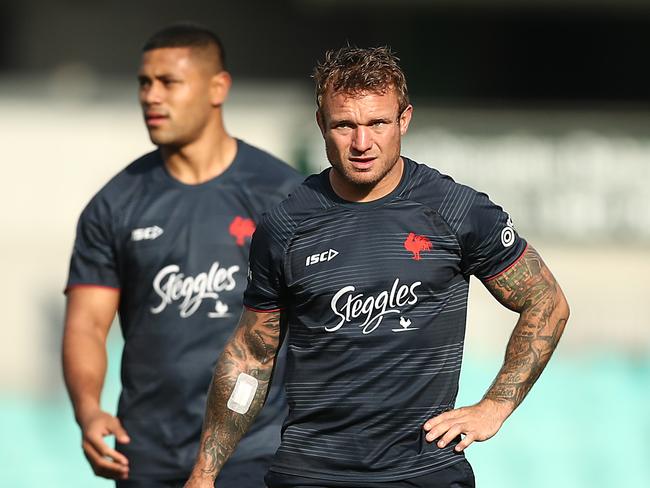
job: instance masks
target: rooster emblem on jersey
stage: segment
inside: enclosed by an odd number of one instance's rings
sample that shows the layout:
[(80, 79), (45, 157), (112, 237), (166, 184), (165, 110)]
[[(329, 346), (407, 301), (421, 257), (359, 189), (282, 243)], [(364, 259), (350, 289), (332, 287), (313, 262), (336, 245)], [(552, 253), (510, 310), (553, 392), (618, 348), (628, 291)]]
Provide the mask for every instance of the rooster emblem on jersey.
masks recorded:
[(427, 237), (414, 234), (416, 233), (410, 232), (404, 242), (404, 248), (412, 253), (413, 253), (413, 260), (421, 260), (420, 253), (423, 251), (428, 251), (432, 249), (432, 245), (430, 241)]
[(229, 227), (229, 232), (236, 240), (236, 244), (239, 246), (244, 246), (246, 237), (251, 238), (256, 228), (255, 224), (253, 220), (248, 218), (243, 218), (239, 216), (236, 216), (231, 223)]

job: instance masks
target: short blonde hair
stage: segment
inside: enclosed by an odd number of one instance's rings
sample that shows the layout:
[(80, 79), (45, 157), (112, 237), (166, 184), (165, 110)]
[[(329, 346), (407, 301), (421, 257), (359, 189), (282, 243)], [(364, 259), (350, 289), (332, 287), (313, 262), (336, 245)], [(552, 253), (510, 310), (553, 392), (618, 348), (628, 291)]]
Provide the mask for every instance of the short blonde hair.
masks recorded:
[(357, 94), (369, 91), (383, 94), (392, 87), (397, 93), (400, 114), (410, 105), (405, 76), (398, 64), (399, 59), (388, 46), (369, 48), (361, 48), (349, 46), (334, 50), (330, 50), (326, 52), (324, 60), (317, 63), (312, 75), (316, 84), (316, 100), (318, 108), (321, 108), (323, 96), (330, 88), (334, 93), (343, 92)]

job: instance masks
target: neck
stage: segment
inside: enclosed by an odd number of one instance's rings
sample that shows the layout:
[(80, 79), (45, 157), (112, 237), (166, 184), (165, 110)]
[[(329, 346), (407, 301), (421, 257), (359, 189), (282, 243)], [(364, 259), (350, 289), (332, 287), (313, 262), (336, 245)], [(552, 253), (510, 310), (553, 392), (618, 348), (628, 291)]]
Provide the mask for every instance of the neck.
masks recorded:
[(391, 193), (400, 183), (404, 169), (404, 162), (401, 156), (385, 176), (378, 182), (366, 185), (352, 182), (347, 179), (343, 176), (333, 167), (329, 173), (329, 180), (333, 190), (337, 195), (345, 200), (353, 202), (370, 202), (381, 198)]
[(195, 141), (180, 147), (160, 146), (161, 154), (166, 167), (171, 175), (184, 184), (201, 184), (222, 174), (232, 163), (236, 155), (237, 149), (237, 141), (223, 130), (207, 132)]

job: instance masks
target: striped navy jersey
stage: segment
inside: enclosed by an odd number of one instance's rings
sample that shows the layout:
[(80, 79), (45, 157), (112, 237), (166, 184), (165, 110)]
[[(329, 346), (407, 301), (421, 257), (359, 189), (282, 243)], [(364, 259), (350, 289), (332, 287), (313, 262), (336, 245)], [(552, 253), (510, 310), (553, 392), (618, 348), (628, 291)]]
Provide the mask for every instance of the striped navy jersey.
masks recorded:
[[(130, 443), (116, 446), (129, 458), (131, 477), (178, 479), (189, 474), (197, 454), (207, 392), (216, 360), (237, 323), (241, 312), (251, 234), (264, 211), (280, 202), (303, 178), (294, 170), (269, 154), (238, 140), (234, 162), (220, 175), (199, 185), (185, 185), (168, 174), (158, 150), (143, 156), (121, 171), (96, 194), (80, 216), (70, 267), (68, 287), (99, 286), (120, 289), (119, 318), (125, 342), (121, 368), (122, 389), (117, 415), (132, 439)], [(271, 455), (279, 445), (280, 427), (286, 413), (286, 403), (281, 387), (270, 392), (266, 406), (249, 436), (242, 441), (232, 460)]]
[(507, 213), (484, 194), (462, 185), (431, 168), (405, 158), (403, 177), (394, 191), (379, 200), (363, 203), (347, 202), (336, 195), (329, 184), (329, 169), (306, 180), (291, 196), (267, 214), (253, 237), (244, 306), (257, 311), (282, 310), (288, 327), (287, 393), (290, 412), (284, 424), (282, 442), (270, 470), (291, 475), (344, 482), (389, 481), (419, 476), (461, 461), (464, 455), (453, 452), (454, 443), (442, 449), (426, 441), (422, 426), (427, 419), (454, 407), (462, 358), (470, 274), (486, 281), (503, 271), (522, 255), (527, 243), (518, 236)]

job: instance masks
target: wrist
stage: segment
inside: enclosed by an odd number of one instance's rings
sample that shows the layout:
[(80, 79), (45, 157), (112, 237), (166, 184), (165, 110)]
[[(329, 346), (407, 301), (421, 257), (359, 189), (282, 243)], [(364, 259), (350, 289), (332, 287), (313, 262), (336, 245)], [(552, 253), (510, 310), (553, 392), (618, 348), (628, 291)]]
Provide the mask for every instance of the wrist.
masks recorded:
[(496, 419), (502, 424), (512, 413), (516, 407), (514, 402), (506, 400), (489, 398), (489, 393), (478, 403), (489, 409), (492, 416)]
[(90, 419), (94, 417), (101, 412), (101, 408), (98, 401), (90, 399), (86, 400), (80, 401), (75, 406), (75, 418), (79, 426), (83, 429)]
[(213, 485), (215, 480), (218, 473), (214, 470), (207, 470), (204, 464), (199, 461), (194, 467), (190, 475), (190, 479), (192, 480), (204, 482), (209, 482), (211, 487)]

